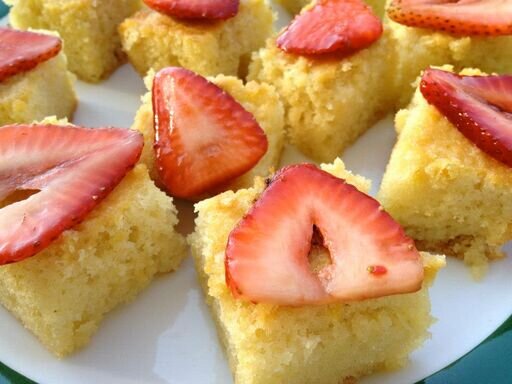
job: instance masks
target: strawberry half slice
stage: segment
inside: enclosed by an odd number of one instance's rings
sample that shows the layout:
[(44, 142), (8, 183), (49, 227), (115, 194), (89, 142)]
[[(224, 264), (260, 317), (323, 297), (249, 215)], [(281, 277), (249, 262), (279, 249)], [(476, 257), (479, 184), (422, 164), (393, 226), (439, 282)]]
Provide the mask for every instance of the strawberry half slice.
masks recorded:
[(144, 0), (145, 3), (151, 8), (159, 12), (173, 17), (185, 19), (209, 19), (213, 20), (222, 19), (227, 19), (235, 16), (238, 12), (240, 0)]
[(153, 92), (153, 104), (155, 123), (155, 139), (156, 161), (160, 181), (169, 193), (173, 196), (192, 199), (214, 190), (229, 182), (253, 168), (267, 151), (268, 143), (265, 133), (256, 121), (252, 114), (247, 111), (230, 95), (203, 77), (183, 68), (171, 67), (161, 71), (154, 77)]
[(441, 31), (460, 36), (496, 36), (512, 34), (512, 2), (507, 0), (461, 0), (457, 1), (439, 0), (394, 0), (388, 7), (387, 12), (390, 18), (398, 23), (413, 27), (424, 28)]
[(335, 52), (342, 56), (346, 56), (368, 47), (380, 38), (383, 32), (383, 27), (379, 18), (373, 13), (372, 9), (361, 0), (318, 0), (314, 6), (298, 15), (286, 29), (281, 33), (276, 42), (278, 47), (286, 52), (305, 55), (325, 54)]
[(467, 138), (483, 151), (497, 160), (512, 168), (512, 76), (462, 76), (436, 69), (429, 69), (424, 72), (420, 87), (421, 91), (427, 102), (434, 106)]
[(20, 31), (9, 28), (0, 27), (0, 82), (8, 78), (35, 68), (39, 64), (48, 60), (56, 56), (62, 50), (62, 42), (58, 37), (37, 33)]
[(39, 191), (26, 199), (10, 204), (0, 209), (0, 265), (19, 261), (28, 258), (45, 248), (63, 232), (81, 221), (123, 178), (139, 159), (143, 144), (141, 135), (131, 130), (110, 128), (90, 129), (71, 126), (41, 125), (12, 125), (0, 127), (0, 200), (4, 203), (24, 191)]
[[(424, 274), (421, 258), (411, 239), (406, 236), (400, 225), (385, 212), (376, 200), (360, 192), (354, 187), (312, 165), (293, 165), (281, 170), (248, 213), (230, 234), (225, 257), (226, 281), (234, 295), (250, 301), (296, 306), (360, 300), (415, 291), (421, 288)], [(315, 275), (308, 261), (308, 255), (312, 246), (314, 227), (321, 235), (315, 233), (316, 243), (320, 237), (330, 253), (331, 264), (323, 266)]]

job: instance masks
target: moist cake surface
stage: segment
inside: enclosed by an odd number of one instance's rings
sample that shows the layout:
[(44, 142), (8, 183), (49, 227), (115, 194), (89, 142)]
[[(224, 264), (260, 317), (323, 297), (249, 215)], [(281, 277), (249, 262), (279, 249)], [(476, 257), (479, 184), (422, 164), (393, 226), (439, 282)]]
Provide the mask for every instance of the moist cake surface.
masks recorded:
[(122, 21), (140, 8), (141, 4), (140, 0), (41, 0), (6, 0), (6, 3), (12, 6), (9, 16), (10, 23), (15, 27), (21, 29), (27, 29), (32, 28), (54, 30), (58, 32), (64, 41), (64, 49), (69, 62), (69, 69), (81, 79), (90, 82), (97, 82), (106, 78), (121, 64), (126, 60), (121, 48), (120, 39), (117, 32), (117, 27)]
[[(400, 111), (396, 117), (396, 125), (399, 136), (383, 179), (378, 198), (389, 213), (402, 224), (410, 236), (416, 239), (420, 248), (432, 250), (463, 258), (467, 264), (472, 265), (475, 276), (481, 276), (487, 267), (487, 260), (503, 256), (500, 247), (512, 237), (512, 206), (511, 202), (512, 174), (510, 168), (488, 156), (462, 135), (451, 123), (423, 98), (418, 89), (408, 108)], [(469, 75), (482, 75), (481, 71), (468, 69), (461, 73)], [(448, 71), (453, 67), (445, 66)]]
[(385, 31), (383, 36), (370, 47), (344, 59), (329, 58), (325, 59), (304, 57), (286, 53), (277, 48), (273, 39), (268, 40), (266, 47), (255, 53), (249, 71), (249, 79), (268, 83), (273, 85), (281, 97), (285, 108), (285, 122), (289, 141), (305, 154), (317, 161), (331, 161), (350, 145), (362, 134), (391, 110), (395, 100), (395, 91), (393, 74), (394, 64), (393, 46), (389, 34)]
[(265, 0), (241, 0), (238, 14), (234, 17), (225, 21), (199, 22), (182, 21), (145, 8), (122, 23), (119, 28), (121, 38), (124, 51), (128, 54), (129, 59), (139, 73), (144, 77), (151, 68), (156, 71), (169, 66), (181, 66), (205, 76), (214, 76), (220, 74), (237, 76), (246, 72), (249, 59), (252, 52), (263, 46), (265, 41), (273, 32), (274, 14)]
[(156, 188), (149, 178), (147, 169), (143, 164), (132, 170), (107, 198), (87, 216), (83, 222), (72, 229), (66, 231), (46, 249), (24, 261), (0, 267), (0, 303), (10, 311), (55, 355), (63, 357), (88, 344), (106, 313), (122, 303), (131, 301), (158, 274), (175, 270), (186, 254), (185, 240), (173, 229), (178, 222), (176, 209), (170, 198)]
[[(216, 323), (237, 384), (276, 383), (300, 383), (339, 384), (343, 379), (362, 376), (377, 370), (390, 370), (403, 366), (409, 353), (420, 345), (429, 336), (428, 329), (432, 321), (427, 289), (437, 269), (444, 264), (443, 258), (424, 254), (427, 279), (422, 290), (412, 294), (398, 295), (348, 304), (335, 304), (319, 306), (285, 307), (266, 304), (255, 304), (235, 299), (225, 283), (224, 256), (228, 234), (251, 206), (264, 187), (263, 181), (259, 180), (254, 188), (240, 190), (236, 193), (227, 192), (197, 204), (196, 232), (189, 237), (196, 266), (206, 299)], [(341, 160), (337, 160), (334, 164), (323, 167), (328, 171), (345, 178), (362, 190), (369, 188), (369, 182), (361, 177), (347, 173)]]

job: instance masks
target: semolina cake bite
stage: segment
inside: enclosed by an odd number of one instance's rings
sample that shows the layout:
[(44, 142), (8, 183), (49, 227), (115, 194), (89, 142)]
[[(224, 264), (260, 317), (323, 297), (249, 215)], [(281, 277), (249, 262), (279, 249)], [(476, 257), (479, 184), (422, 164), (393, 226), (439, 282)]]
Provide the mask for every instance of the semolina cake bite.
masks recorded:
[[(268, 142), (267, 151), (254, 167), (222, 187), (223, 190), (245, 188), (251, 186), (255, 176), (265, 176), (278, 166), (284, 145), (285, 134), (284, 129), (284, 109), (278, 95), (272, 85), (250, 81), (244, 84), (241, 80), (232, 76), (218, 75), (209, 79), (210, 81), (232, 96), (238, 102), (253, 116), (263, 130)], [(132, 128), (142, 133), (144, 137), (145, 144), (141, 158), (141, 162), (149, 168), (151, 176), (154, 180), (158, 180), (158, 173), (156, 167), (156, 156), (154, 148), (155, 139), (154, 116), (152, 97), (153, 84), (155, 73), (151, 70), (145, 80), (146, 85), (149, 91), (142, 97), (142, 104), (137, 113)], [(191, 125), (190, 130), (195, 129)]]
[(71, 118), (77, 105), (77, 99), (74, 89), (74, 76), (68, 72), (66, 56), (61, 50), (62, 44), (59, 38), (46, 31), (36, 31), (26, 32), (5, 28), (0, 28), (0, 125), (15, 123), (26, 123), (42, 119), (47, 116), (54, 115), (60, 118)]
[(275, 40), (270, 39), (265, 47), (254, 54), (250, 67), (248, 79), (272, 84), (280, 95), (285, 108), (285, 123), (289, 141), (307, 156), (317, 161), (331, 161), (340, 154), (360, 136), (392, 109), (395, 101), (393, 42), (388, 31), (384, 30), (382, 37), (371, 46), (345, 58), (302, 56), (283, 52), (276, 45)]
[[(483, 2), (475, 2), (473, 6), (482, 8), (474, 12), (486, 26), (478, 26), (478, 22), (454, 17), (452, 24), (459, 28), (455, 34), (448, 33), (443, 25), (438, 26), (434, 24), (422, 27), (401, 24), (394, 19), (405, 23), (406, 14), (404, 8), (399, 8), (400, 0), (388, 0), (388, 13), (384, 18), (386, 26), (390, 31), (396, 46), (395, 49), (397, 57), (395, 72), (400, 96), (397, 106), (403, 108), (408, 104), (414, 92), (414, 82), (421, 72), (430, 66), (438, 66), (452, 63), (457, 71), (467, 67), (478, 68), (487, 73), (498, 73), (503, 74), (512, 73), (512, 30), (502, 35), (497, 35), (485, 29), (494, 25), (491, 18), (501, 11)], [(419, 12), (415, 16), (408, 19), (420, 22), (434, 19), (441, 20), (445, 18), (440, 15), (433, 15), (425, 14), (423, 18)], [(508, 16), (509, 21), (512, 13), (508, 11), (503, 13)], [(448, 4), (456, 11), (456, 4)], [(454, 15), (446, 15), (447, 19)], [(393, 8), (393, 2), (398, 5)], [(405, 17), (403, 22), (401, 16)], [(465, 14), (460, 10), (461, 15)]]
[[(12, 126), (0, 128), (1, 145), (6, 146), (7, 134), (17, 136), (16, 140), (21, 143), (27, 135), (33, 138), (24, 147), (20, 144), (15, 151), (28, 149), (24, 156), (24, 167), (31, 163), (37, 152), (39, 161), (46, 165), (55, 161), (54, 157), (67, 157), (83, 152), (83, 142), (90, 152), (75, 163), (71, 162), (41, 181), (34, 179), (27, 184), (18, 186), (19, 190), (41, 188), (39, 192), (25, 200), (26, 195), (11, 195), (6, 198), (3, 187), (0, 213), (2, 230), (0, 238), (0, 303), (15, 316), (55, 355), (63, 357), (87, 345), (106, 314), (120, 304), (130, 301), (159, 274), (175, 270), (186, 254), (186, 245), (183, 237), (174, 229), (178, 221), (173, 201), (157, 188), (149, 177), (147, 168), (141, 164), (127, 171), (121, 160), (126, 141), (109, 142), (112, 135), (126, 135), (129, 130), (87, 129), (70, 126), (63, 127), (48, 122), (41, 126)], [(58, 153), (50, 154), (48, 147), (41, 147), (44, 140), (57, 140)], [(127, 173), (113, 190), (105, 196), (118, 179), (120, 170)], [(104, 185), (88, 200), (85, 195), (98, 185)], [(40, 206), (45, 206), (44, 221), (38, 212)], [(26, 225), (33, 226), (34, 231), (23, 232)], [(21, 221), (16, 220), (18, 213), (24, 215)], [(7, 215), (10, 228), (5, 229)], [(142, 137), (136, 144), (141, 149)], [(131, 161), (136, 162), (138, 157), (131, 157)], [(59, 229), (68, 228), (59, 234)], [(84, 209), (89, 211), (84, 217)]]
[[(427, 102), (418, 88), (410, 105), (396, 114), (396, 128), (400, 133), (382, 181), (378, 197), (385, 209), (402, 224), (409, 235), (414, 238), (419, 249), (440, 252), (461, 258), (471, 267), (474, 276), (479, 277), (486, 271), (488, 260), (502, 257), (501, 246), (512, 238), (512, 171), (510, 167), (495, 159), (478, 147), (435, 107)], [(480, 81), (489, 81), (487, 93), (477, 97), (482, 101), (494, 94), (497, 102), (501, 84), (499, 77), (489, 77)], [(461, 106), (465, 108), (453, 113), (462, 117), (473, 111), (474, 105), (454, 99), (441, 101), (445, 105)], [(481, 71), (474, 69), (465, 69), (462, 75), (483, 76)], [(462, 81), (473, 81), (475, 84), (469, 95), (481, 86), (477, 78), (468, 77)], [(486, 107), (494, 113), (499, 113), (499, 106)], [(491, 126), (496, 126), (500, 118), (495, 116), (491, 121)], [(444, 71), (450, 71), (453, 67), (445, 66)], [(512, 89), (507, 79), (508, 89)], [(484, 121), (478, 124), (483, 127)]]
[(120, 65), (126, 60), (121, 48), (120, 39), (117, 32), (118, 25), (126, 18), (136, 12), (141, 6), (140, 0), (6, 0), (6, 3), (12, 6), (10, 13), (10, 22), (14, 27), (22, 29), (37, 28), (57, 31), (65, 42), (64, 50), (69, 61), (69, 69), (82, 80), (90, 82), (98, 82), (106, 78)]
[(263, 46), (265, 41), (273, 32), (274, 14), (265, 0), (241, 0), (238, 12), (235, 16), (226, 20), (213, 20), (193, 21), (175, 18), (149, 9), (144, 9), (124, 21), (119, 28), (123, 48), (135, 68), (144, 77), (149, 69), (159, 70), (169, 66), (181, 66), (205, 76), (213, 76), (220, 74), (236, 76), (244, 74), (252, 52)]
[[(438, 269), (444, 265), (444, 258), (424, 253), (415, 268), (425, 271), (425, 279), (417, 292), (341, 303), (328, 300), (324, 303), (299, 304), (309, 293), (299, 294), (294, 305), (284, 305), (236, 296), (249, 294), (248, 286), (239, 285), (240, 279), (236, 275), (238, 264), (228, 257), (235, 250), (233, 237), (244, 236), (240, 231), (243, 220), (256, 220), (256, 211), (249, 212), (255, 204), (261, 206), (262, 194), (268, 184), (258, 178), (253, 188), (227, 192), (196, 204), (196, 230), (189, 238), (200, 282), (226, 352), (236, 384), (300, 383), (337, 384), (382, 370), (396, 369), (404, 365), (410, 352), (420, 346), (429, 335), (428, 329), (433, 320), (431, 316), (428, 289)], [(268, 262), (272, 268), (263, 270), (256, 266), (252, 276), (245, 274), (245, 281), (251, 281), (263, 290), (274, 285), (264, 274), (284, 268), (285, 262), (280, 258), (287, 249), (285, 241), (280, 248), (281, 240), (256, 236), (252, 238), (257, 243), (275, 244), (276, 251)], [(344, 178), (362, 191), (369, 191), (369, 181), (346, 170), (340, 159), (321, 168), (335, 176)], [(312, 271), (321, 269), (326, 257), (325, 248), (314, 248), (323, 237), (314, 234), (310, 254)], [(285, 295), (310, 283), (296, 286), (292, 281), (275, 291)], [(269, 250), (253, 245), (245, 250), (258, 259)], [(386, 273), (386, 268), (381, 265), (362, 273), (371, 274)], [(288, 167), (292, 171), (312, 170), (312, 165)], [(294, 199), (300, 191), (293, 191), (285, 200)], [(283, 230), (277, 230), (273, 236), (283, 236)], [(411, 275), (403, 270), (403, 281)], [(359, 205), (359, 214), (367, 208)], [(309, 179), (305, 179), (305, 187), (310, 186)], [(235, 274), (227, 274), (227, 265), (231, 270)], [(273, 178), (269, 188), (275, 183)]]

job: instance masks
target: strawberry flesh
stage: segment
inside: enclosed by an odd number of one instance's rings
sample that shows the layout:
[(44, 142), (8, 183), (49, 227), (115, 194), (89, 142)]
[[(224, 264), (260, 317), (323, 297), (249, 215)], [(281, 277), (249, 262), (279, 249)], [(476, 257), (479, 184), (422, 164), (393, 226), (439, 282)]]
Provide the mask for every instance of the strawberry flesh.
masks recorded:
[(256, 121), (252, 114), (247, 111), (230, 95), (203, 77), (183, 68), (170, 67), (161, 71), (154, 77), (153, 92), (153, 107), (154, 111), (156, 163), (160, 182), (169, 194), (178, 197), (192, 199), (212, 192), (253, 168), (267, 151), (268, 143), (265, 133)]
[(239, 0), (144, 0), (147, 6), (159, 12), (169, 16), (184, 19), (203, 19), (210, 20), (227, 19), (233, 17), (238, 13), (239, 5)]
[(0, 27), (0, 82), (18, 74), (28, 71), (34, 68), (39, 64), (48, 60), (56, 56), (62, 50), (62, 44), (60, 39), (54, 36), (37, 33), (14, 30), (10, 28)]
[(361, 0), (319, 0), (312, 8), (308, 9), (296, 17), (292, 22), (279, 36), (276, 43), (279, 48), (286, 52), (304, 55), (313, 55), (335, 53), (341, 56), (347, 56), (368, 47), (381, 37), (383, 30), (382, 24), (378, 17), (374, 14), (370, 7)]
[[(286, 167), (277, 174), (255, 204), (229, 235), (225, 258), (226, 281), (234, 296), (253, 302), (295, 306), (354, 301), (415, 291), (421, 288), (424, 274), (421, 258), (411, 239), (406, 236), (400, 225), (384, 212), (378, 202), (345, 182), (311, 165), (304, 164)], [(331, 263), (324, 266), (315, 274), (310, 268), (308, 257), (312, 244), (314, 228), (321, 232), (324, 246), (328, 249)]]
[(467, 138), (483, 151), (492, 157), (512, 168), (512, 76), (501, 75), (497, 76), (463, 76), (436, 69), (427, 69), (423, 75), (420, 87), (421, 91), (427, 102), (434, 106)]
[(512, 34), (512, 2), (500, 0), (462, 0), (458, 1), (436, 0), (394, 0), (388, 7), (387, 12), (390, 18), (398, 23), (413, 27), (424, 28), (441, 31), (458, 36), (499, 36)]
[(26, 191), (38, 191), (26, 199), (10, 204), (0, 209), (0, 265), (16, 262), (31, 257), (48, 246), (64, 231), (82, 221), (87, 214), (102, 201), (136, 163), (139, 159), (143, 144), (143, 140), (139, 133), (125, 129), (107, 128), (90, 129), (71, 126), (41, 125), (12, 125), (0, 127), (0, 197), (0, 201), (4, 202), (14, 194)]

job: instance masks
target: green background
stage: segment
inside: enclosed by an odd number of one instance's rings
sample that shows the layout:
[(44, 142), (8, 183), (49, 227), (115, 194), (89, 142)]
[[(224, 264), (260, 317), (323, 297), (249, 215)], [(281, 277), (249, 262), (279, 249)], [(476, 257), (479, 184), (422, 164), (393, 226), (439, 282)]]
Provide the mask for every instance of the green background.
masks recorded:
[[(507, 384), (512, 383), (512, 316), (484, 342), (467, 355), (441, 371), (422, 381), (417, 384), (485, 384), (489, 383), (496, 384)], [(0, 384), (32, 384), (33, 382), (16, 373), (4, 365), (0, 363)], [(7, 8), (0, 0), (0, 18), (7, 13)]]
[(0, 1), (0, 17), (1, 17), (7, 13), (7, 6)]

